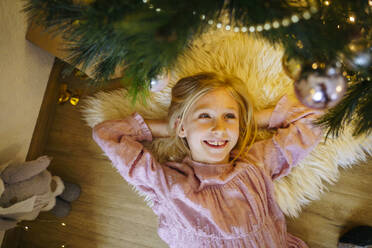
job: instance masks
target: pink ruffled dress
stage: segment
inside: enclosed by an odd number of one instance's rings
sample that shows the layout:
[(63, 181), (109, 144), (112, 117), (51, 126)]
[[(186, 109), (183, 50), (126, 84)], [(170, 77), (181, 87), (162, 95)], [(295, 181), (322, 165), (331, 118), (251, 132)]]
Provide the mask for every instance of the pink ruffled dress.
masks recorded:
[[(322, 136), (322, 130), (311, 123), (317, 116), (318, 112), (293, 102), (285, 95), (278, 102), (269, 120), (269, 128), (277, 128), (277, 131), (272, 138), (256, 142), (247, 153), (245, 157), (226, 164), (209, 164), (197, 162), (188, 157), (179, 162), (158, 163), (149, 151), (143, 147), (140, 141), (152, 141), (152, 133), (138, 112), (122, 120), (112, 120), (103, 122), (93, 127), (93, 137), (118, 170), (122, 177), (139, 190), (149, 196), (153, 203), (152, 209), (158, 217), (158, 234), (171, 248), (212, 248), (265, 247), (269, 248), (282, 247), (308, 247), (303, 241), (287, 232), (285, 218), (275, 200), (273, 181), (288, 174), (290, 170), (318, 144)], [(232, 151), (233, 156), (237, 151)]]

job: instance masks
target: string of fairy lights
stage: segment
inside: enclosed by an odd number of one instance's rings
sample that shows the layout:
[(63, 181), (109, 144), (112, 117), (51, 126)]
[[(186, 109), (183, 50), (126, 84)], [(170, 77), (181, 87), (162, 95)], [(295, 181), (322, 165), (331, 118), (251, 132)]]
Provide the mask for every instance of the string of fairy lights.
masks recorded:
[[(293, 24), (298, 23), (301, 19), (308, 20), (315, 14), (318, 12), (318, 8), (315, 6), (310, 6), (309, 10), (305, 10), (304, 12), (294, 14), (289, 17), (285, 17), (279, 20), (274, 20), (263, 24), (253, 25), (242, 25), (244, 26), (233, 25), (229, 23), (225, 23), (221, 21), (216, 21), (208, 17), (204, 14), (200, 14), (200, 18), (205, 21), (211, 26), (221, 30), (222, 29), (229, 31), (247, 33), (247, 32), (251, 33), (258, 32), (267, 31), (271, 29), (276, 29), (281, 27), (287, 27)], [(155, 7), (149, 0), (142, 0), (143, 3), (148, 5), (148, 8), (153, 9), (157, 12), (164, 11), (160, 8)], [(346, 20), (350, 23), (355, 23), (357, 18), (354, 14), (349, 14)], [(327, 7), (331, 6), (331, 2), (332, 1), (328, 0), (323, 1), (323, 5)], [(296, 44), (301, 50), (303, 47), (301, 40), (298, 40)], [(314, 62), (312, 67), (315, 69), (318, 67), (318, 63)], [(372, 7), (372, 0), (368, 0), (369, 6)], [(192, 11), (193, 15), (197, 15), (197, 11)], [(337, 24), (337, 29), (341, 29), (341, 26)], [(323, 25), (325, 22), (323, 19)]]
[[(228, 23), (224, 23), (221, 21), (216, 21), (208, 17), (204, 14), (200, 14), (200, 18), (205, 21), (210, 25), (218, 29), (224, 29), (227, 31), (240, 32), (244, 33), (248, 32), (252, 33), (257, 32), (267, 31), (273, 28), (274, 29), (280, 28), (281, 26), (286, 27), (290, 26), (292, 24), (298, 23), (301, 19), (308, 20), (315, 14), (318, 12), (318, 8), (316, 6), (312, 6), (307, 10), (303, 12), (294, 14), (289, 17), (285, 17), (279, 20), (272, 20), (274, 21), (263, 23), (265, 24), (238, 26), (240, 25), (232, 25)], [(164, 11), (160, 8), (155, 7), (149, 0), (142, 0), (143, 3), (148, 5), (148, 8), (153, 9), (158, 12)], [(348, 16), (348, 22), (352, 23), (356, 23), (356, 17), (353, 13)], [(327, 0), (323, 2), (324, 6), (331, 6), (331, 1)], [(372, 6), (372, 0), (368, 0), (369, 6)], [(193, 15), (197, 15), (197, 11), (192, 11)], [(337, 28), (340, 28), (340, 25), (337, 25)]]
[[(301, 18), (303, 18), (307, 20), (311, 18), (311, 15), (316, 13), (318, 11), (316, 7), (312, 7), (311, 6), (310, 11), (305, 11), (303, 12), (304, 13), (294, 14), (290, 17), (286, 17), (281, 20), (275, 20), (271, 22), (268, 22), (264, 24), (245, 26), (236, 26), (228, 24), (225, 24), (221, 22), (215, 22), (215, 21), (211, 19), (207, 20), (208, 25), (214, 25), (218, 29), (225, 29), (226, 31), (243, 32), (241, 33), (252, 32), (250, 33), (257, 32), (261, 32), (265, 30), (269, 30), (272, 28), (276, 29), (282, 26), (286, 27), (294, 23), (295, 23), (299, 22)], [(201, 15), (201, 20), (206, 20), (206, 19), (205, 15)]]
[[(210, 25), (218, 29), (225, 29), (226, 31), (243, 32), (241, 33), (252, 32), (250, 33), (256, 32), (260, 32), (265, 30), (269, 30), (272, 28), (276, 29), (281, 26), (286, 27), (294, 23), (299, 22), (301, 18), (306, 20), (310, 19), (312, 15), (318, 12), (318, 9), (313, 5), (310, 9), (298, 14), (294, 14), (290, 17), (286, 17), (280, 20), (273, 20), (272, 22), (268, 22), (263, 24), (246, 26), (242, 26), (227, 24), (220, 21), (216, 21), (207, 17), (205, 14), (200, 14), (200, 18), (205, 21)], [(157, 12), (164, 11), (160, 8), (156, 8), (153, 4), (151, 4), (149, 0), (142, 0), (144, 4), (148, 4), (149, 9), (153, 9)], [(193, 15), (197, 15), (197, 11), (192, 11)]]

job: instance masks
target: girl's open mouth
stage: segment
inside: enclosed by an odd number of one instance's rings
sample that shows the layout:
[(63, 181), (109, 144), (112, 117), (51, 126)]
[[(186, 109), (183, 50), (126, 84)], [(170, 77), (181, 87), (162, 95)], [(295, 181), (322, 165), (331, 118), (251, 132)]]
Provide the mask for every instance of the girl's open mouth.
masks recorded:
[(223, 148), (227, 145), (228, 141), (227, 140), (223, 141), (210, 141), (204, 140), (206, 141), (202, 141), (210, 147), (215, 148)]

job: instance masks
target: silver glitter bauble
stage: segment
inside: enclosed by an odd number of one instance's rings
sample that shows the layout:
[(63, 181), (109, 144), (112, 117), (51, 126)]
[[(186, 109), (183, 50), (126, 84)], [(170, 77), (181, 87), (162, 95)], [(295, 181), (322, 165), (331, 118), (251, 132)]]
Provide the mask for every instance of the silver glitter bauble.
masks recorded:
[(294, 83), (294, 87), (295, 91), (297, 97), (302, 103), (310, 108), (317, 109), (323, 109), (332, 107), (336, 105), (342, 98), (346, 90), (347, 85), (345, 78), (341, 74), (339, 68), (334, 66), (330, 66), (323, 69), (314, 70), (311, 68), (306, 67), (301, 74), (300, 78)]
[(150, 90), (154, 92), (160, 91), (163, 90), (168, 83), (169, 81), (169, 73), (164, 73), (151, 80), (150, 85)]
[(351, 41), (347, 46), (347, 47), (341, 57), (344, 63), (348, 69), (353, 70), (366, 70), (372, 67), (372, 42), (369, 40), (365, 38), (361, 38)]

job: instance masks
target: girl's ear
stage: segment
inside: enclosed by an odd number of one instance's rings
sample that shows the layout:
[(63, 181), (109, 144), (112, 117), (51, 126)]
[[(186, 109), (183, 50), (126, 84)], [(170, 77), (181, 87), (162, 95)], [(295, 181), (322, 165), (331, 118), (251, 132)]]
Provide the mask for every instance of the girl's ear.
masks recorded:
[(179, 133), (179, 137), (184, 138), (186, 137), (186, 133), (183, 127), (183, 125), (182, 125)]
[[(186, 134), (182, 123), (179, 133), (178, 132), (178, 136), (181, 138), (185, 138), (186, 136)], [(180, 122), (180, 118), (177, 118), (176, 122), (175, 123), (175, 128), (177, 128)]]

